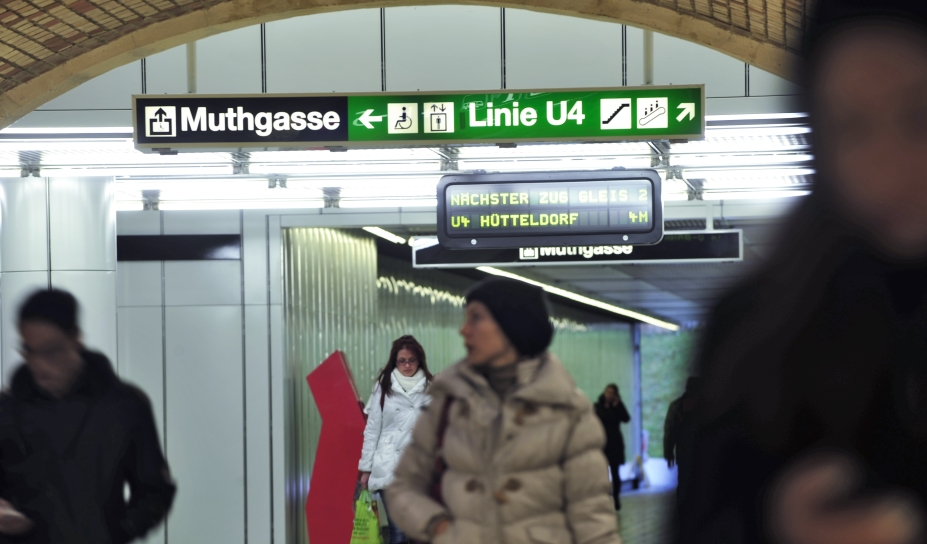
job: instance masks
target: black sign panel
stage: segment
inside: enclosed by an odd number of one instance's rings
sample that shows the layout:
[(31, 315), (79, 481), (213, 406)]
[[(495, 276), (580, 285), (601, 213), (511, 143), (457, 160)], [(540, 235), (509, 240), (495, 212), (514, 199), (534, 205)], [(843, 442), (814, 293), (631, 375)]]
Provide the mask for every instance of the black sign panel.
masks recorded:
[(660, 243), (647, 246), (616, 245), (556, 246), (535, 246), (507, 249), (452, 250), (439, 245), (436, 240), (418, 240), (413, 250), (413, 265), (418, 268), (469, 268), (479, 266), (539, 266), (562, 265), (719, 262), (742, 261), (742, 230), (725, 231), (714, 231), (672, 232), (665, 235)]
[(180, 97), (150, 95), (134, 99), (135, 136), (138, 146), (156, 146), (163, 143), (165, 147), (242, 145), (269, 145), (299, 142), (348, 142), (348, 98), (344, 96), (296, 96), (282, 95), (270, 97), (266, 95), (211, 97), (207, 95)]
[(538, 244), (541, 238), (545, 245), (575, 246), (581, 244), (611, 245), (616, 244), (653, 244), (659, 242), (663, 234), (663, 219), (661, 179), (654, 170), (610, 170), (600, 171), (450, 175), (443, 177), (438, 188), (438, 240), (442, 246), (454, 249), (515, 248)]
[(117, 239), (117, 261), (166, 261), (189, 260), (241, 260), (241, 235), (119, 235)]

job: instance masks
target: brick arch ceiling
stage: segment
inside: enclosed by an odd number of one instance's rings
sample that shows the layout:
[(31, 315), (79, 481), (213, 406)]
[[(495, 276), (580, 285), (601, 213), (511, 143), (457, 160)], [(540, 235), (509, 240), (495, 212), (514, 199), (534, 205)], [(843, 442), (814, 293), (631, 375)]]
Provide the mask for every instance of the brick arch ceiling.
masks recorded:
[(510, 7), (624, 23), (685, 39), (717, 50), (788, 79), (793, 78), (801, 36), (811, 0), (506, 0), (500, 1), (384, 0), (0, 0), (0, 129), (53, 98), (102, 73), (132, 61), (213, 34), (276, 19), (344, 9), (456, 3)]

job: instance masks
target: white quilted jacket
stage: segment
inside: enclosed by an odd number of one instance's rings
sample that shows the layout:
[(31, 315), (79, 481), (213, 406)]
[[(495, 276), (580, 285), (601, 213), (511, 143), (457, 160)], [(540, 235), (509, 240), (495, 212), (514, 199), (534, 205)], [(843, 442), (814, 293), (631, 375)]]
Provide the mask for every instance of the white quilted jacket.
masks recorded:
[(427, 380), (423, 379), (408, 392), (404, 391), (400, 385), (393, 379), (392, 388), (393, 394), (386, 397), (382, 410), (380, 404), (380, 385), (376, 384), (365, 409), (368, 416), (361, 459), (359, 465), (359, 471), (372, 472), (367, 486), (373, 492), (384, 488), (393, 480), (393, 472), (406, 445), (411, 441), (413, 428), (422, 409), (428, 405), (430, 398), (427, 392)]

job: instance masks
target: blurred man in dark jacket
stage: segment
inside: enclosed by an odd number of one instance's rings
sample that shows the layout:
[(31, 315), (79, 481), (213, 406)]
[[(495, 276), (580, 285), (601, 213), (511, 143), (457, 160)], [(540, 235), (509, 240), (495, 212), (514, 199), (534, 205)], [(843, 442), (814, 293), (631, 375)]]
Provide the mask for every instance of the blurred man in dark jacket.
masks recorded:
[(663, 440), (664, 456), (669, 467), (678, 466), (678, 475), (677, 498), (683, 497), (687, 490), (687, 485), (693, 469), (692, 434), (694, 430), (693, 419), (700, 399), (699, 388), (699, 377), (689, 377), (683, 395), (670, 404), (664, 424), (664, 436)]
[(25, 364), (15, 372), (10, 389), (0, 396), (0, 543), (57, 544), (124, 544), (140, 537), (164, 519), (173, 501), (175, 487), (160, 447), (150, 404), (143, 392), (119, 380), (106, 357), (82, 347), (77, 319), (77, 303), (73, 296), (61, 290), (37, 291), (21, 306), (18, 323)]

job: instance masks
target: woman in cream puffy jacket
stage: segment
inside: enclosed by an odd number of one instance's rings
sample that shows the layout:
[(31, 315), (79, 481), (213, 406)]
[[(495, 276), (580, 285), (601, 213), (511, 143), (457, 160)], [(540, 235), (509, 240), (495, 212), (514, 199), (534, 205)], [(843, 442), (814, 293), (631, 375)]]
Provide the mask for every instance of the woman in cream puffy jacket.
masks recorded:
[(559, 359), (547, 350), (553, 334), (543, 290), (524, 283), (503, 279), (485, 281), (467, 292), (464, 324), (461, 329), (468, 357), (439, 374), (430, 391), (434, 398), (417, 423), (409, 445), (396, 468), (395, 479), (386, 492), (395, 520), (410, 537), (436, 544), (621, 544), (603, 450), (606, 436), (589, 400), (580, 392)]
[[(361, 459), (359, 465), (361, 485), (373, 492), (383, 489), (391, 482), (394, 470), (404, 449), (411, 439), (411, 433), (419, 414), (429, 401), (427, 390), (433, 376), (428, 371), (424, 349), (413, 337), (407, 334), (394, 341), (388, 363), (381, 372), (365, 410), (368, 416)], [(393, 523), (389, 514), (389, 506), (384, 500), (390, 532), (389, 544), (406, 542), (406, 537)]]

